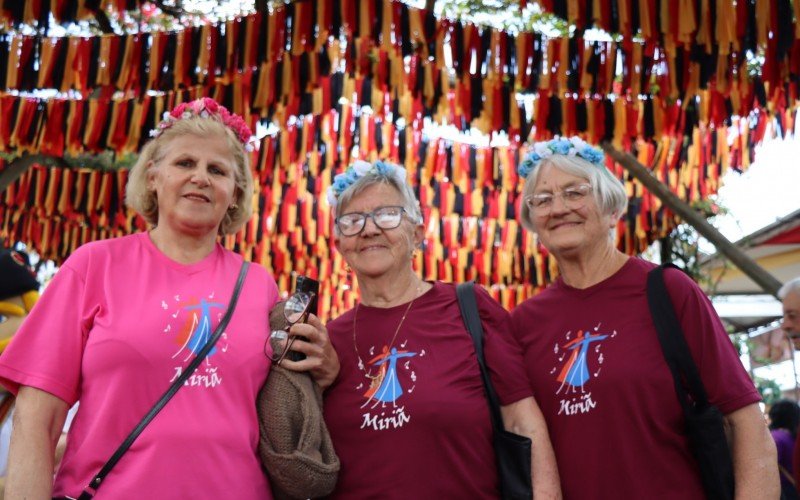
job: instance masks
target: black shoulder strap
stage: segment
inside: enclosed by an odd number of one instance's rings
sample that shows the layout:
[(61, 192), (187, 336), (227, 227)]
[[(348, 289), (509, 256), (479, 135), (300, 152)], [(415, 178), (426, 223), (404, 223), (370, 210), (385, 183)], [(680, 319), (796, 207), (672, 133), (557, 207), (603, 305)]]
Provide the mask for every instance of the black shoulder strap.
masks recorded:
[(475, 296), (474, 284), (472, 281), (457, 285), (456, 292), (461, 312), (462, 318), (472, 338), (474, 344), (477, 357), (486, 394), (489, 404), (491, 416), (494, 428), (499, 429), (503, 429), (502, 417), (500, 411), (500, 407), (499, 400), (491, 382), (485, 362), (483, 346), (483, 330), (478, 310), (477, 302)]
[(668, 267), (678, 268), (671, 264), (666, 264), (649, 271), (647, 281), (647, 296), (652, 317), (665, 358), (673, 376), (676, 391), (684, 410), (688, 409), (690, 403), (687, 397), (686, 388), (695, 404), (703, 408), (708, 402), (707, 395), (696, 365), (693, 360), (664, 282), (664, 269)]
[(213, 334), (204, 346), (196, 355), (187, 367), (136, 426), (112, 455), (78, 498), (78, 500), (88, 500), (92, 498), (106, 476), (118, 462), (145, 428), (184, 384), (201, 363), (222, 335), (230, 320), (235, 309), (246, 274), (250, 263), (245, 260), (242, 265), (226, 312)]

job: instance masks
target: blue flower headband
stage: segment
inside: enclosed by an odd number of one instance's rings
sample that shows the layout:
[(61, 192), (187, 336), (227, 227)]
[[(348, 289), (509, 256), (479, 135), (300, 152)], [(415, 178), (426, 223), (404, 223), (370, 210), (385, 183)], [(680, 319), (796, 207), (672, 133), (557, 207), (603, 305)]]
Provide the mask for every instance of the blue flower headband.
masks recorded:
[(591, 146), (576, 135), (568, 139), (557, 137), (549, 141), (534, 143), (531, 151), (519, 165), (517, 170), (520, 177), (526, 179), (531, 171), (543, 160), (554, 155), (577, 156), (600, 168), (605, 168), (604, 157), (604, 153), (599, 149)]
[(406, 184), (406, 171), (402, 166), (377, 161), (373, 164), (362, 160), (356, 160), (346, 171), (335, 176), (333, 183), (327, 190), (327, 199), (332, 208), (337, 205), (339, 196), (361, 178), (369, 173), (373, 173), (394, 178), (402, 184)]

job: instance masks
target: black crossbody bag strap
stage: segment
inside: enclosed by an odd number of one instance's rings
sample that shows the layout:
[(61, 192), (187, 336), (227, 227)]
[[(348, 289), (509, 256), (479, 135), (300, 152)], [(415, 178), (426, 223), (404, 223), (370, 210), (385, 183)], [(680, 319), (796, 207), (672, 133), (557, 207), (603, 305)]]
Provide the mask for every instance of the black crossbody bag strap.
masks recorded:
[(700, 407), (705, 407), (708, 403), (707, 395), (696, 365), (692, 358), (665, 284), (663, 274), (666, 267), (678, 268), (671, 264), (664, 264), (649, 272), (647, 280), (647, 297), (652, 317), (664, 355), (674, 379), (675, 388), (684, 411), (689, 411), (691, 405), (686, 392), (687, 387), (694, 403)]
[(495, 429), (504, 429), (500, 408), (499, 400), (497, 395), (490, 380), (488, 370), (485, 363), (483, 345), (483, 330), (478, 311), (473, 282), (466, 282), (457, 285), (456, 290), (461, 313), (463, 320), (469, 331), (474, 344), (484, 387), (489, 403), (491, 419)]
[(697, 462), (700, 477), (707, 497), (711, 500), (728, 500), (734, 498), (735, 482), (732, 457), (724, 426), (724, 416), (717, 407), (710, 403), (696, 365), (693, 359), (664, 282), (664, 268), (675, 266), (665, 265), (649, 271), (647, 282), (647, 295), (652, 317), (664, 355), (673, 377), (676, 392), (684, 412), (686, 435), (690, 448)]
[(456, 286), (456, 293), (463, 320), (472, 338), (478, 361), (493, 428), (492, 444), (495, 454), (499, 482), (500, 496), (503, 500), (530, 500), (533, 495), (532, 476), (532, 443), (529, 438), (505, 430), (501, 413), (499, 399), (491, 382), (484, 355), (483, 342), (484, 333), (478, 309), (474, 283), (468, 282)]
[(226, 312), (211, 337), (193, 359), (187, 367), (136, 426), (120, 445), (78, 498), (78, 500), (90, 500), (98, 490), (107, 474), (111, 471), (141, 433), (147, 426), (184, 384), (202, 362), (222, 335), (232, 316), (237, 303), (244, 280), (250, 263), (245, 260), (242, 265)]

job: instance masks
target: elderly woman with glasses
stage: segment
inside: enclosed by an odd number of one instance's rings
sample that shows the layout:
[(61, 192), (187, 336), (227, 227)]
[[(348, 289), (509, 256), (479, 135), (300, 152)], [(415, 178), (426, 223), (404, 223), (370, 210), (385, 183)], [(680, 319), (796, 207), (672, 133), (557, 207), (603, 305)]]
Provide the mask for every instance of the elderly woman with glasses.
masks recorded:
[[(513, 330), (523, 350), (527, 372), (551, 434), (565, 498), (648, 498), (705, 499), (698, 467), (688, 443), (682, 409), (649, 312), (646, 291), (647, 274), (655, 265), (623, 254), (615, 247), (614, 230), (628, 203), (624, 187), (605, 167), (603, 153), (577, 138), (537, 143), (518, 169), (525, 182), (520, 221), (557, 260), (560, 276), (550, 287), (517, 307), (512, 313)], [(710, 400), (723, 413), (733, 460), (736, 498), (778, 498), (775, 450), (758, 405), (760, 399), (710, 302), (694, 282), (678, 270), (666, 269), (664, 276), (668, 293)]]
[[(499, 498), (490, 416), (472, 340), (463, 322), (453, 284), (422, 281), (412, 268), (412, 256), (424, 238), (420, 207), (401, 167), (389, 164), (359, 162), (337, 177), (327, 196), (335, 209), (335, 244), (357, 277), (361, 300), (355, 307), (326, 325), (342, 366), (337, 380), (325, 393), (324, 413), (342, 467), (333, 498)], [(499, 395), (505, 428), (533, 439), (533, 485), (537, 498), (560, 498), (557, 474), (548, 435), (523, 369), (520, 353), (508, 330), (508, 314), (480, 288), (476, 296), (485, 336), (485, 354), (494, 385)]]

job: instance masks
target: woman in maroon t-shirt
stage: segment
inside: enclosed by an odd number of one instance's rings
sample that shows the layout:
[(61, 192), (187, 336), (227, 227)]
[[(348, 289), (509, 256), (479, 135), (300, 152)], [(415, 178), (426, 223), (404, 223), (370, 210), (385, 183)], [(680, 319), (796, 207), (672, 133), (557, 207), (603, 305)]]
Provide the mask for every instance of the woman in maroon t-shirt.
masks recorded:
[[(520, 177), (526, 180), (519, 220), (556, 259), (561, 276), (543, 292), (519, 305), (512, 313), (513, 330), (524, 352), (529, 378), (548, 425), (566, 498), (649, 498), (689, 500), (705, 498), (699, 472), (688, 443), (682, 410), (649, 312), (646, 294), (646, 278), (653, 264), (623, 254), (615, 247), (614, 230), (628, 203), (625, 188), (605, 167), (603, 153), (577, 138), (555, 140), (535, 144), (519, 166)], [(774, 447), (758, 405), (759, 397), (710, 303), (698, 286), (677, 269), (664, 271), (665, 284), (708, 395), (709, 401), (720, 409), (729, 428), (737, 498), (778, 498), (778, 484)]]
[[(335, 241), (337, 248), (356, 275), (361, 299), (354, 308), (326, 325), (341, 363), (339, 377), (325, 393), (325, 418), (342, 465), (334, 498), (497, 498), (499, 494), (490, 418), (474, 347), (462, 319), (453, 284), (422, 281), (412, 268), (413, 255), (425, 236), (420, 207), (399, 165), (358, 162), (336, 178), (327, 196), (336, 213)], [(532, 438), (533, 487), (537, 498), (560, 498), (556, 466), (544, 421), (531, 393), (519, 350), (508, 330), (508, 314), (482, 288), (476, 288), (478, 307), (484, 330), (485, 358), (502, 405), (505, 428)]]

